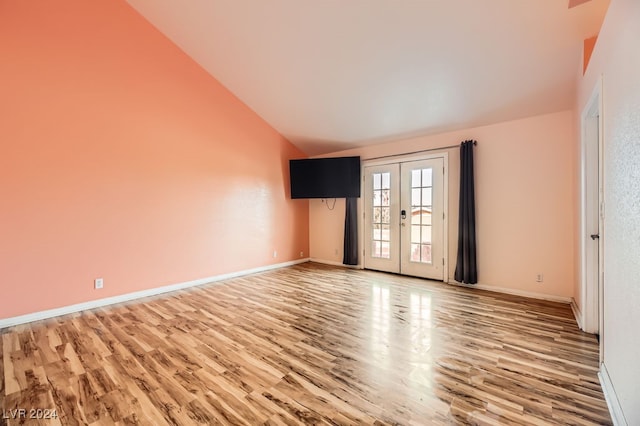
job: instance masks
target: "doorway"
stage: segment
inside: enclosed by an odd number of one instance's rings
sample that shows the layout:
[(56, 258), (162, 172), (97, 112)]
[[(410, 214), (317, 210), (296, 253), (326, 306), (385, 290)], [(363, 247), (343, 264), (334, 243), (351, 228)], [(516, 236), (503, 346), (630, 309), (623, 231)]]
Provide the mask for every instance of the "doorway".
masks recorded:
[(604, 279), (603, 263), (604, 257), (604, 219), (605, 209), (604, 200), (603, 171), (602, 104), (602, 97), (601, 93), (602, 81), (599, 80), (592, 94), (583, 111), (581, 118), (582, 134), (581, 183), (581, 236), (580, 240), (581, 248), (581, 327), (583, 331), (599, 335), (602, 359), (603, 323), (604, 311), (603, 307)]
[(381, 164), (365, 164), (363, 169), (364, 193), (364, 268), (437, 280), (447, 280), (447, 242), (446, 209), (447, 157), (445, 153), (434, 156)]

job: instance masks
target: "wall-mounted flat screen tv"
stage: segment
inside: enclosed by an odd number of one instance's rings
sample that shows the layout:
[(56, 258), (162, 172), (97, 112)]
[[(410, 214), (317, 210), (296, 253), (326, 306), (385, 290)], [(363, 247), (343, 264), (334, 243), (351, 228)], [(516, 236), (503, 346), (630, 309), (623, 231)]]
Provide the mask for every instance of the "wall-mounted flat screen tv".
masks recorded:
[(290, 160), (290, 175), (291, 199), (320, 198), (355, 198), (360, 197), (361, 191), (360, 178), (360, 169), (361, 165), (359, 156), (343, 157)]

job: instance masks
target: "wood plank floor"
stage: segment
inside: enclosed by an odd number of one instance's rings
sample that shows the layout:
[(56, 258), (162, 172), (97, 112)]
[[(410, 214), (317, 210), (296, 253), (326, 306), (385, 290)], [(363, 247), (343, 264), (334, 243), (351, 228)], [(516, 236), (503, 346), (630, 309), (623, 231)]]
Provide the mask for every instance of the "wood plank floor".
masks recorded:
[[(597, 377), (598, 345), (594, 336), (580, 332), (567, 305), (521, 298), (370, 271), (361, 271), (308, 263), (122, 305), (118, 305), (0, 330), (0, 402), (3, 424), (151, 424), (249, 424), (287, 425), (302, 424), (394, 424), (412, 425), (451, 424), (612, 424)], [(57, 419), (30, 419), (54, 412)]]

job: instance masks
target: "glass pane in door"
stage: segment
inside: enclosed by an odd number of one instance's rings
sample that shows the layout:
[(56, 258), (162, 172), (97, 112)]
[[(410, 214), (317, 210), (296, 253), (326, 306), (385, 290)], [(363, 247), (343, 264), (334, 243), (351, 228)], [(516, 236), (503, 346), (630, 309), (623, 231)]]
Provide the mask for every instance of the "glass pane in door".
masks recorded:
[(377, 258), (382, 258), (386, 259), (390, 258), (390, 212), (390, 183), (391, 177), (388, 171), (383, 173), (373, 173), (373, 189), (372, 193), (373, 197), (372, 210), (372, 222), (373, 232), (371, 238), (371, 256)]
[(432, 168), (420, 168), (411, 171), (411, 232), (410, 236), (411, 240), (411, 248), (410, 261), (421, 263), (432, 263), (431, 246), (432, 240), (431, 236), (432, 228), (432, 195), (433, 187)]

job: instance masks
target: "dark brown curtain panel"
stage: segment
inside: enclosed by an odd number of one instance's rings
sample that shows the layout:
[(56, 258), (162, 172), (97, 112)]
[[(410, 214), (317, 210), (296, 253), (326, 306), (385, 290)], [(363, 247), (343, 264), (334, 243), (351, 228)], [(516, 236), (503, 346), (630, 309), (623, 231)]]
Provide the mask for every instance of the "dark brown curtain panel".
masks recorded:
[(462, 283), (473, 284), (477, 284), (476, 239), (475, 206), (474, 179), (474, 157), (473, 152), (476, 142), (470, 140), (462, 143), (460, 150), (460, 183), (459, 206), (458, 245), (456, 268), (455, 271), (455, 280)]
[(344, 247), (343, 264), (348, 265), (358, 265), (358, 252), (357, 219), (357, 198), (346, 198), (344, 236)]

